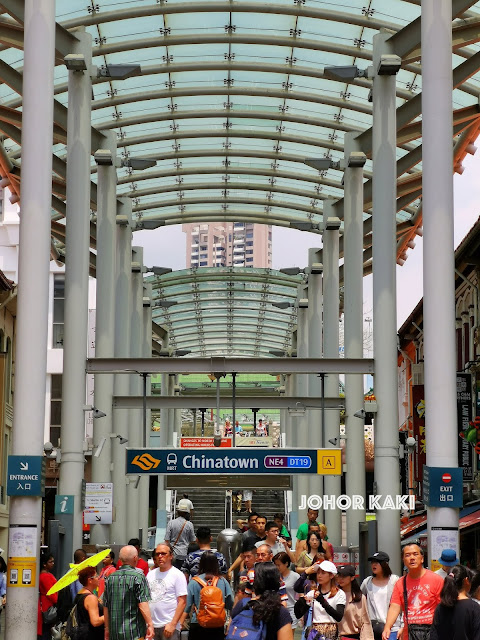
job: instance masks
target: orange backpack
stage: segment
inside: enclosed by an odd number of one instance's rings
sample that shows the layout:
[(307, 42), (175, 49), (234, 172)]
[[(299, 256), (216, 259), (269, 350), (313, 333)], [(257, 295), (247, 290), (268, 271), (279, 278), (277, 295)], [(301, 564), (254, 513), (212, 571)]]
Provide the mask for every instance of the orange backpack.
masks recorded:
[(196, 612), (198, 622), (200, 626), (207, 628), (218, 628), (224, 626), (226, 619), (225, 606), (223, 597), (223, 593), (217, 585), (219, 578), (214, 577), (206, 582), (196, 576), (192, 579), (201, 585), (199, 606)]

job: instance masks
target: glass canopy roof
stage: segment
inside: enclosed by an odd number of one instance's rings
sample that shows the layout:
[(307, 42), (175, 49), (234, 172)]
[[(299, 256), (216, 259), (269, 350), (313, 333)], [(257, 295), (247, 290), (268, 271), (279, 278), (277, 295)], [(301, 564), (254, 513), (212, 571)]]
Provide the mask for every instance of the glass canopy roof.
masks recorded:
[[(99, 67), (119, 63), (141, 64), (141, 74), (122, 80), (95, 78), (92, 93), (92, 153), (102, 142), (101, 130), (115, 130), (121, 159), (144, 158), (156, 160), (156, 166), (140, 172), (126, 166), (118, 170), (118, 195), (132, 197), (135, 229), (192, 222), (245, 221), (322, 231), (324, 200), (342, 201), (342, 171), (332, 168), (321, 172), (305, 164), (305, 159), (326, 157), (341, 160), (345, 132), (362, 131), (362, 148), (369, 157), (371, 146), (372, 105), (369, 100), (371, 81), (361, 73), (371, 65), (373, 38), (381, 29), (392, 34), (393, 49), (404, 60), (397, 76), (398, 137), (397, 142), (398, 187), (397, 191), (398, 257), (402, 256), (421, 221), (421, 133), (420, 0), (344, 0), (340, 2), (313, 0), (56, 0), (57, 22), (60, 26), (55, 75), (54, 194), (52, 206), (54, 249), (60, 256), (64, 250), (62, 230), (65, 193), (67, 70), (61, 62), (76, 31), (83, 28), (92, 35), (93, 63)], [(456, 69), (453, 93), (454, 127), (454, 163), (457, 167), (478, 133), (480, 78), (480, 2), (456, 0), (454, 6), (452, 66)], [(0, 115), (4, 152), (0, 164), (3, 175), (8, 172), (9, 163), (20, 163), (22, 40), (23, 1), (1, 0), (6, 12), (1, 19)], [(364, 239), (365, 273), (371, 268), (371, 158), (365, 166)], [(178, 344), (187, 345), (190, 328), (183, 316), (191, 316), (195, 305), (182, 300), (174, 311), (170, 309), (172, 335)], [(361, 74), (345, 83), (331, 78), (324, 68), (355, 65)], [(287, 342), (274, 328), (262, 334), (266, 350)], [(92, 219), (95, 223), (96, 167), (92, 156)], [(237, 333), (228, 349), (240, 353), (247, 343)], [(228, 278), (211, 288), (219, 297), (228, 293)], [(210, 352), (207, 320), (204, 316), (205, 352)], [(255, 332), (247, 351), (255, 352)], [(242, 303), (245, 316), (253, 299)], [(175, 284), (169, 282), (164, 288), (173, 293)], [(269, 287), (280, 286), (272, 275)], [(195, 274), (190, 274), (190, 287), (196, 282)], [(235, 293), (239, 311), (241, 297)]]

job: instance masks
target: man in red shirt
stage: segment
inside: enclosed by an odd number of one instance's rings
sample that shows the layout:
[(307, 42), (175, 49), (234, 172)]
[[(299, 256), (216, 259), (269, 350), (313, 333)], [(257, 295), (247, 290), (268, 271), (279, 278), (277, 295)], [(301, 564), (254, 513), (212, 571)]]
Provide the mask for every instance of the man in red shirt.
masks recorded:
[(403, 562), (408, 570), (408, 574), (397, 581), (394, 587), (385, 625), (381, 640), (388, 640), (390, 636), (390, 630), (402, 610), (405, 614), (404, 581), (406, 581), (407, 603), (408, 601), (407, 619), (403, 618), (405, 631), (402, 640), (408, 640), (407, 627), (423, 627), (426, 635), (421, 637), (429, 638), (428, 632), (433, 621), (434, 611), (440, 601), (440, 594), (445, 581), (437, 574), (423, 567), (423, 551), (418, 544), (413, 543), (406, 545), (403, 549)]
[[(139, 554), (138, 560), (136, 565), (136, 569), (143, 572), (146, 577), (150, 569), (149, 568), (148, 564)], [(140, 555), (140, 540), (137, 538), (131, 538), (128, 543), (129, 546), (134, 546)], [(119, 560), (117, 566), (118, 569), (121, 565), (122, 567), (122, 562), (123, 561)]]

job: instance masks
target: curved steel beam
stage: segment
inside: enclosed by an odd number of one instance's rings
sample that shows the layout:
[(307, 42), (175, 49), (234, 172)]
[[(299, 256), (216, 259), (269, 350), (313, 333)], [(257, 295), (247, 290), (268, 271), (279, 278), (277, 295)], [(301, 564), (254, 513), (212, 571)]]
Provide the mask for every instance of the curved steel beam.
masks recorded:
[[(159, 226), (163, 225), (167, 226), (191, 222), (195, 223), (200, 222), (237, 222), (243, 220), (254, 223), (291, 228), (294, 221), (300, 221), (311, 222), (310, 218), (304, 217), (292, 218), (292, 216), (285, 216), (280, 219), (276, 213), (271, 218), (259, 212), (255, 213), (242, 211), (228, 211), (226, 212), (206, 212), (202, 211), (190, 212), (179, 212), (171, 216), (161, 218)], [(136, 218), (137, 228), (133, 230), (142, 230), (141, 223), (143, 219)], [(308, 232), (320, 234), (323, 232), (317, 229), (313, 229)], [(146, 218), (146, 220), (159, 220), (158, 216), (153, 218)], [(321, 223), (321, 219), (315, 222)]]
[(309, 191), (273, 184), (242, 183), (236, 182), (229, 185), (225, 183), (218, 183), (188, 183), (169, 185), (162, 187), (153, 187), (149, 189), (132, 191), (122, 195), (139, 198), (149, 195), (157, 195), (164, 193), (198, 190), (229, 190), (234, 191), (243, 190), (247, 191), (249, 190), (288, 194), (290, 195), (302, 197), (309, 199), (321, 200), (330, 199), (329, 197), (313, 191)]
[(279, 111), (238, 110), (232, 109), (221, 112), (217, 109), (206, 109), (205, 110), (175, 111), (174, 114), (168, 112), (158, 112), (131, 117), (97, 123), (97, 128), (101, 130), (106, 129), (124, 128), (132, 125), (147, 124), (153, 122), (158, 122), (174, 120), (210, 118), (242, 118), (268, 120), (284, 121), (310, 125), (344, 131), (352, 131), (361, 133), (364, 130), (356, 126), (348, 125), (343, 122), (288, 113), (283, 113)]
[(343, 152), (343, 145), (326, 139), (320, 139), (281, 132), (268, 130), (258, 131), (246, 129), (242, 130), (229, 130), (228, 132), (221, 130), (202, 129), (200, 130), (171, 131), (163, 133), (160, 132), (122, 139), (118, 142), (117, 147), (121, 148), (133, 145), (176, 140), (207, 138), (241, 138), (267, 140), (278, 142), (290, 142), (298, 144), (302, 144)]
[[(330, 106), (340, 109), (352, 110), (361, 113), (372, 115), (372, 108), (369, 103), (363, 104), (344, 99), (311, 93), (305, 93), (293, 90), (252, 87), (227, 87), (224, 85), (216, 87), (201, 87), (195, 86), (160, 90), (140, 93), (124, 94), (92, 102), (92, 110), (116, 107), (126, 104), (158, 99), (169, 99), (173, 101), (177, 98), (195, 96), (216, 96), (220, 95), (231, 96), (246, 96), (295, 100)], [(175, 120), (175, 113), (171, 113), (171, 118)]]
[(384, 21), (361, 14), (351, 14), (318, 8), (309, 7), (302, 4), (291, 5), (258, 3), (237, 1), (233, 3), (229, 1), (222, 2), (206, 0), (205, 2), (185, 2), (180, 5), (176, 4), (165, 4), (132, 7), (115, 11), (94, 13), (84, 16), (60, 22), (64, 29), (71, 29), (81, 26), (86, 26), (141, 17), (147, 17), (155, 15), (162, 15), (205, 12), (212, 13), (234, 13), (238, 12), (287, 15), (301, 17), (307, 17), (351, 24), (370, 29), (376, 29), (387, 28), (394, 31), (400, 30), (401, 26), (390, 21)]
[(186, 35), (177, 35), (173, 34), (135, 40), (120, 40), (111, 44), (106, 43), (92, 48), (92, 57), (105, 56), (113, 53), (128, 52), (162, 46), (166, 47), (190, 45), (219, 44), (234, 45), (238, 44), (247, 45), (259, 45), (312, 50), (342, 55), (354, 59), (372, 60), (372, 52), (358, 47), (325, 41), (307, 39), (302, 37), (266, 35), (261, 35), (254, 33), (193, 33)]
[(308, 173), (302, 174), (274, 169), (243, 167), (214, 167), (200, 165), (195, 167), (175, 168), (161, 171), (141, 172), (120, 178), (117, 184), (135, 183), (156, 178), (164, 178), (176, 176), (180, 177), (191, 175), (209, 175), (213, 174), (222, 175), (250, 175), (282, 178), (310, 182), (316, 184), (323, 184), (323, 179), (318, 174), (312, 174)]
[[(176, 207), (180, 205), (188, 206), (194, 204), (231, 204), (254, 205), (263, 207), (268, 206), (284, 208), (308, 213), (314, 215), (322, 215), (322, 211), (312, 206), (303, 205), (297, 202), (290, 203), (281, 201), (274, 200), (270, 201), (266, 199), (262, 200), (261, 199), (234, 197), (215, 197), (209, 196), (205, 198), (197, 197), (186, 199), (180, 199), (151, 202), (141, 204), (133, 206), (133, 213), (140, 210), (144, 211), (152, 209), (163, 209), (167, 207)], [(171, 213), (178, 215), (176, 211)]]

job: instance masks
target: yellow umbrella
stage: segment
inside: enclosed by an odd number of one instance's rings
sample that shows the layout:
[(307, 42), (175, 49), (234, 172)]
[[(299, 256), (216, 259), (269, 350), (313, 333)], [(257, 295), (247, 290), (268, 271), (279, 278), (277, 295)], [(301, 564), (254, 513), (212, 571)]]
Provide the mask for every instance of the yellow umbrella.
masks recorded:
[(76, 581), (78, 578), (78, 573), (83, 569), (90, 566), (96, 567), (111, 551), (111, 549), (105, 549), (78, 564), (71, 564), (69, 571), (54, 584), (47, 593), (47, 596), (57, 592)]

